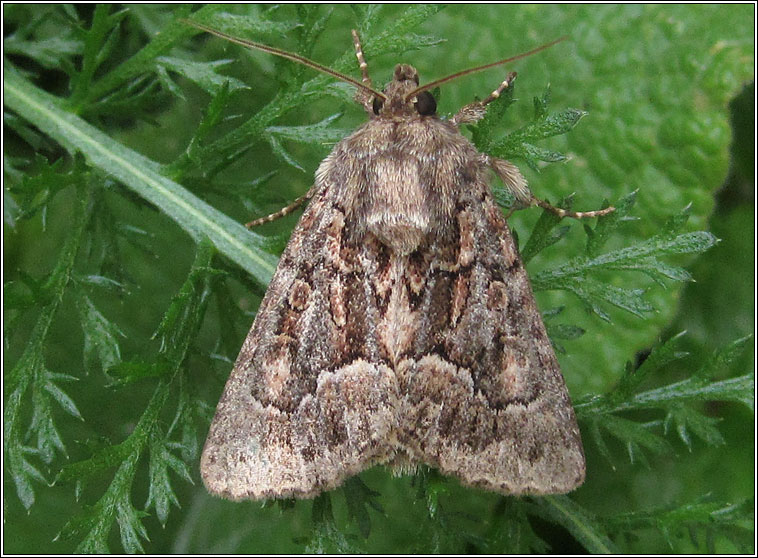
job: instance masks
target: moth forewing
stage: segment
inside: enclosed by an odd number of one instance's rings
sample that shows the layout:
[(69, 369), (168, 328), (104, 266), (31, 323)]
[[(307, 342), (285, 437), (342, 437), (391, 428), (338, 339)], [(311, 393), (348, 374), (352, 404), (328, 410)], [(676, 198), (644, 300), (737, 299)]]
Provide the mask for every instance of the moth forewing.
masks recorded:
[(489, 170), (505, 174), (520, 200), (538, 204), (515, 165), (480, 153), (458, 130), (459, 123), (478, 121), (486, 112), (486, 105), (512, 83), (513, 73), (484, 101), (465, 106), (448, 122), (437, 117), (414, 68), (401, 63), (382, 93), (372, 89), (356, 32), (353, 37), (363, 79), (355, 98), (368, 112), (370, 120), (337, 144), (318, 169), (308, 205), (290, 239), (221, 397), (202, 455), (201, 474), (209, 491), (232, 499), (292, 497), (310, 497), (339, 485), (348, 477), (379, 462), (407, 469), (409, 463), (426, 463), (471, 485), (506, 494), (568, 493), (584, 481), (585, 467), (581, 441), (570, 399), (533, 296), (529, 280), (500, 208), (494, 202), (488, 183)]

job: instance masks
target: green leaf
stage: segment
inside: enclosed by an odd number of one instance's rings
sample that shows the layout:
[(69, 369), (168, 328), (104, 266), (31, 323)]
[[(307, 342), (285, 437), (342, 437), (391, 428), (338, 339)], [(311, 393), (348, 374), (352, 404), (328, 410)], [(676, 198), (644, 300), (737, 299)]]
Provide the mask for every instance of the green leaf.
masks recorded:
[(672, 405), (668, 410), (664, 424), (667, 431), (672, 423), (676, 431), (680, 438), (686, 445), (691, 452), (692, 448), (692, 442), (690, 433), (693, 433), (709, 445), (722, 445), (726, 442), (716, 426), (720, 421), (717, 419), (705, 416), (699, 412), (685, 405), (681, 404), (679, 405)]
[[(160, 33), (156, 33), (144, 47), (121, 64), (118, 65), (100, 77), (89, 87), (87, 99), (91, 101), (99, 99), (112, 92), (116, 91), (153, 68), (155, 59), (166, 52), (178, 42), (187, 40), (193, 34), (193, 30), (177, 20), (172, 20)], [(216, 12), (224, 8), (219, 5), (208, 5), (199, 10), (193, 15), (200, 16)], [(189, 6), (178, 8), (176, 14), (177, 18), (186, 17)]]
[(194, 82), (199, 86), (212, 95), (216, 95), (226, 86), (231, 91), (239, 89), (243, 89), (247, 87), (243, 82), (235, 78), (226, 77), (217, 73), (216, 69), (233, 62), (233, 60), (219, 60), (211, 62), (195, 62), (171, 57), (163, 56), (156, 59), (157, 67), (165, 71), (172, 71), (178, 73)]
[(161, 340), (161, 351), (172, 365), (174, 369), (178, 367), (185, 356), (191, 341), (197, 333), (206, 309), (212, 280), (223, 275), (224, 273), (209, 266), (215, 250), (209, 241), (204, 240), (199, 243), (194, 264), (189, 276), (173, 299), (154, 335)]
[(29, 57), (45, 68), (57, 69), (70, 63), (71, 58), (81, 54), (84, 43), (78, 32), (69, 25), (62, 25), (64, 17), (60, 6), (39, 6), (27, 7), (20, 5), (4, 12), (5, 19), (7, 23), (15, 24), (15, 29), (4, 38), (3, 45), (4, 55)]
[(150, 378), (158, 378), (169, 375), (173, 369), (171, 361), (164, 357), (159, 357), (154, 360), (149, 362), (137, 361), (122, 361), (108, 368), (106, 372), (113, 380), (108, 387), (114, 387), (126, 385), (130, 383)]
[[(49, 296), (28, 339), (23, 353), (15, 365), (5, 377), (4, 390), (5, 399), (4, 418), (4, 451), (9, 463), (9, 471), (15, 483), (18, 496), (27, 509), (35, 502), (32, 480), (43, 480), (43, 475), (26, 458), (29, 449), (22, 443), (22, 407), (27, 400), (31, 400), (32, 416), (27, 436), (35, 434), (37, 438), (37, 448), (40, 458), (49, 465), (56, 450), (65, 452), (65, 446), (52, 417), (51, 398), (56, 400), (69, 414), (82, 418), (74, 402), (55, 384), (55, 380), (66, 380), (72, 377), (61, 374), (54, 374), (46, 368), (43, 348), (54, 317), (60, 305), (72, 273), (74, 263), (89, 216), (90, 188), (83, 186), (77, 190), (78, 197), (70, 231), (55, 267), (48, 278), (45, 288)], [(31, 389), (31, 398), (27, 395)]]
[(39, 154), (35, 154), (34, 163), (34, 169), (29, 169), (28, 173), (23, 176), (20, 185), (14, 187), (10, 190), (17, 195), (16, 199), (19, 203), (20, 212), (16, 213), (16, 219), (28, 219), (40, 211), (44, 212), (59, 192), (65, 188), (89, 180), (82, 165), (76, 165), (73, 169), (63, 170), (64, 160), (60, 158), (50, 165), (46, 158)]
[(4, 86), (6, 104), (40, 127), (46, 129), (50, 135), (73, 151), (78, 150), (84, 153), (94, 165), (122, 181), (140, 195), (158, 207), (198, 241), (206, 235), (231, 258), (266, 285), (275, 267), (275, 258), (261, 249), (263, 240), (175, 183), (161, 175), (156, 163), (124, 147), (84, 121), (60, 108), (57, 100), (24, 80), (17, 72), (6, 67)]
[(97, 362), (104, 371), (121, 362), (120, 348), (117, 338), (125, 336), (116, 324), (106, 318), (94, 305), (84, 292), (79, 292), (77, 298), (77, 305), (84, 335), (84, 365), (87, 372), (95, 369)]
[(117, 26), (122, 18), (126, 15), (125, 11), (108, 14), (111, 9), (109, 5), (98, 5), (95, 9), (90, 29), (84, 32), (84, 46), (81, 67), (80, 71), (74, 72), (71, 85), (72, 93), (68, 100), (69, 104), (74, 108), (74, 112), (80, 112), (83, 103), (87, 97), (91, 86), (93, 77), (98, 67), (112, 50)]
[(503, 521), (496, 521), (493, 536), (488, 542), (486, 550), (495, 553), (502, 553), (507, 552), (515, 554), (548, 554), (551, 550), (549, 545), (536, 533), (529, 520), (527, 512), (532, 506), (524, 500), (513, 498), (501, 498), (501, 505), (503, 512)]
[(509, 159), (522, 160), (531, 168), (536, 171), (538, 170), (538, 161), (551, 162), (560, 162), (566, 160), (566, 156), (548, 149), (536, 147), (532, 142), (567, 133), (572, 130), (587, 113), (583, 111), (573, 109), (569, 109), (557, 114), (548, 116), (538, 115), (535, 121), (509, 134), (502, 141), (492, 145), (491, 152), (496, 156)]
[(544, 496), (535, 500), (538, 507), (536, 511), (541, 515), (558, 523), (568, 530), (589, 552), (597, 554), (608, 554), (616, 552), (616, 548), (591, 512), (583, 508), (566, 496)]
[(671, 447), (666, 441), (653, 431), (654, 424), (650, 425), (612, 415), (606, 415), (594, 425), (625, 445), (631, 462), (633, 463), (639, 460), (646, 464), (643, 449), (655, 454), (662, 454), (671, 451)]
[[(224, 32), (233, 36), (255, 40), (257, 35), (282, 35), (302, 25), (296, 21), (276, 21), (266, 18), (265, 14), (259, 13), (260, 14), (248, 13), (243, 16), (225, 12), (214, 13), (206, 20), (207, 24)], [(195, 13), (192, 17), (197, 18), (199, 13)]]
[(747, 500), (732, 504), (703, 499), (700, 500), (682, 505), (622, 514), (606, 519), (609, 529), (629, 532), (646, 527), (653, 527), (661, 531), (671, 548), (675, 548), (674, 536), (677, 531), (688, 529), (690, 538), (695, 538), (694, 529), (705, 531), (708, 551), (714, 553), (713, 538), (716, 533), (734, 540), (741, 552), (751, 553), (754, 542), (748, 523), (752, 523), (753, 503)]
[(638, 218), (629, 215), (636, 201), (638, 192), (635, 190), (624, 196), (614, 204), (615, 210), (598, 218), (594, 229), (586, 224), (585, 231), (588, 237), (586, 247), (586, 255), (591, 258), (598, 256), (602, 248), (609, 239), (612, 233), (618, 230), (621, 225), (626, 222), (637, 220)]
[(305, 548), (306, 553), (315, 554), (340, 553), (356, 554), (359, 550), (351, 544), (335, 524), (330, 497), (328, 493), (323, 493), (314, 499), (312, 507), (312, 529), (311, 538)]
[(113, 479), (105, 493), (95, 505), (87, 507), (83, 512), (68, 521), (56, 538), (71, 539), (82, 539), (76, 550), (81, 553), (108, 552), (107, 540), (114, 523), (118, 523), (123, 547), (128, 553), (143, 552), (140, 538), (148, 539), (147, 532), (141, 520), (147, 515), (135, 509), (129, 500), (138, 461), (149, 439), (157, 417), (168, 395), (168, 383), (162, 383), (155, 391), (149, 404), (129, 438), (120, 445), (106, 448), (88, 460), (69, 465), (62, 470), (57, 479), (61, 481), (75, 478), (80, 481), (93, 475), (114, 464), (120, 464)]
[[(681, 228), (690, 214), (686, 209), (671, 218), (662, 232), (647, 240), (622, 248), (590, 257), (580, 256), (557, 268), (543, 271), (532, 276), (532, 283), (534, 290), (560, 289), (572, 292), (582, 301), (587, 309), (605, 320), (610, 321), (610, 316), (604, 309), (602, 303), (608, 303), (641, 318), (655, 309), (644, 297), (646, 289), (630, 289), (601, 282), (588, 275), (604, 271), (640, 271), (652, 277), (660, 282), (660, 278), (686, 280), (692, 277), (684, 270), (661, 262), (658, 258), (662, 256), (706, 251), (715, 245), (717, 240), (711, 233), (698, 232), (675, 235), (676, 230)], [(555, 242), (555, 235), (548, 235), (557, 218), (543, 215), (525, 248), (526, 255), (530, 259), (537, 250)], [(588, 245), (592, 243), (592, 253), (605, 241), (602, 237), (615, 225), (604, 224), (597, 233), (585, 228), (589, 235)], [(623, 208), (629, 204), (628, 198), (621, 200)]]
[(285, 150), (281, 144), (281, 140), (285, 140), (296, 141), (304, 143), (335, 143), (350, 133), (350, 130), (342, 130), (330, 127), (331, 122), (339, 118), (342, 114), (335, 114), (315, 124), (300, 126), (271, 126), (265, 129), (266, 136), (274, 151), (285, 162), (304, 172), (305, 171)]
[(164, 528), (168, 520), (169, 509), (172, 504), (180, 507), (179, 501), (170, 483), (169, 476), (169, 469), (180, 476), (188, 482), (193, 483), (186, 464), (171, 453), (171, 448), (168, 441), (158, 429), (154, 429), (152, 433), (149, 448), (150, 455), (149, 462), (149, 493), (145, 508), (154, 507), (158, 519)]
[[(210, 144), (196, 150), (192, 163), (196, 166), (204, 167), (208, 166), (213, 167), (224, 164), (242, 150), (263, 138), (264, 132), (274, 121), (294, 108), (307, 102), (312, 103), (315, 97), (323, 96), (328, 92), (326, 76), (319, 75), (305, 82), (299, 79), (290, 81), (287, 88), (279, 92), (274, 100), (265, 106), (230, 133)], [(384, 32), (375, 37), (363, 37), (363, 47), (367, 56), (407, 50), (412, 47), (418, 47), (429, 42), (408, 33), (418, 24), (440, 8), (430, 5), (414, 5), (404, 9), (400, 15), (396, 17)], [(354, 55), (351, 43), (341, 57), (328, 66), (334, 70), (344, 71), (354, 63)], [(173, 174), (183, 174), (189, 167), (189, 159), (180, 159), (173, 164), (168, 171)], [(193, 20), (213, 26), (210, 18), (200, 17), (200, 11), (193, 15)]]
[(676, 343), (682, 338), (681, 333), (654, 350), (636, 371), (629, 370), (622, 378), (618, 388), (608, 394), (576, 405), (578, 416), (589, 416), (621, 411), (655, 408), (665, 408), (671, 404), (678, 404), (685, 401), (735, 401), (742, 402), (752, 410), (754, 404), (751, 387), (754, 374), (715, 382), (713, 377), (717, 371), (725, 367), (738, 357), (750, 338), (739, 339), (720, 349), (697, 371), (685, 380), (641, 392), (634, 392), (651, 373), (672, 362), (688, 355), (676, 349)]
[(381, 512), (382, 508), (377, 498), (380, 494), (370, 489), (361, 480), (357, 475), (347, 480), (343, 488), (343, 492), (347, 505), (349, 518), (357, 523), (361, 535), (365, 538), (369, 537), (371, 529), (371, 523), (367, 508), (370, 507)]
[(659, 406), (664, 403), (683, 401), (734, 401), (742, 403), (752, 410), (754, 409), (754, 399), (751, 389), (754, 384), (754, 374), (749, 374), (744, 376), (716, 382), (703, 381), (697, 378), (692, 378), (673, 384), (644, 392), (636, 396), (626, 404), (618, 406), (617, 409), (621, 410), (629, 408), (642, 408), (652, 406)]
[[(548, 211), (543, 211), (533, 229), (527, 241), (521, 251), (522, 260), (526, 263), (530, 261), (536, 254), (561, 240), (570, 231), (570, 226), (564, 226), (556, 228), (561, 219), (555, 213)], [(558, 206), (565, 209), (570, 209), (573, 202), (573, 197), (568, 197), (559, 201)]]

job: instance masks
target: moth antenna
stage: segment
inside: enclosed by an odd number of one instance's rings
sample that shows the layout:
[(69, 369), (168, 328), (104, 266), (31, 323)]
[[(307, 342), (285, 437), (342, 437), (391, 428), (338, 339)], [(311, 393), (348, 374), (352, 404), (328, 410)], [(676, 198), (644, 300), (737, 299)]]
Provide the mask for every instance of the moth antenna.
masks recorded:
[(301, 64), (351, 84), (361, 89), (374, 96), (385, 100), (387, 99), (385, 95), (352, 78), (304, 57), (293, 53), (263, 44), (248, 40), (235, 37), (200, 23), (185, 19), (180, 19), (181, 22), (229, 41), (251, 49), (255, 49), (287, 59)]
[(409, 93), (405, 96), (405, 100), (408, 101), (422, 92), (433, 88), (442, 84), (466, 75), (478, 72), (497, 66), (505, 64), (530, 56), (553, 46), (558, 43), (568, 39), (568, 36), (562, 36), (562, 37), (528, 51), (502, 60), (476, 67), (467, 69), (439, 79), (419, 87)]

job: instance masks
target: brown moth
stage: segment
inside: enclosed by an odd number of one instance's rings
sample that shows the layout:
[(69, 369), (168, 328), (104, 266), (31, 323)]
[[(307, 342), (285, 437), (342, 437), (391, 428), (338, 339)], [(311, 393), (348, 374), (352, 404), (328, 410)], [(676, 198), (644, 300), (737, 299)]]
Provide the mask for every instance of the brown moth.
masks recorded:
[(295, 60), (357, 85), (356, 100), (365, 108), (370, 120), (336, 146), (317, 170), (308, 205), (288, 243), (220, 399), (202, 455), (201, 472), (208, 491), (233, 500), (292, 497), (307, 498), (340, 485), (346, 478), (381, 462), (401, 471), (423, 462), (472, 486), (507, 494), (567, 493), (581, 484), (585, 476), (584, 454), (573, 408), (514, 240), (487, 183), (492, 169), (523, 205), (542, 205), (564, 216), (593, 217), (614, 209), (574, 214), (535, 199), (515, 164), (482, 154), (459, 131), (459, 125), (482, 119), (489, 104), (513, 82), (514, 72), (486, 100), (465, 106), (449, 120), (439, 119), (430, 88), (447, 80), (531, 54), (468, 70), (420, 87), (417, 71), (407, 64), (396, 65), (393, 78), (381, 92), (373, 90), (356, 32), (352, 32), (363, 81), (359, 82), (295, 55), (229, 36), (199, 24), (188, 23), (230, 40)]

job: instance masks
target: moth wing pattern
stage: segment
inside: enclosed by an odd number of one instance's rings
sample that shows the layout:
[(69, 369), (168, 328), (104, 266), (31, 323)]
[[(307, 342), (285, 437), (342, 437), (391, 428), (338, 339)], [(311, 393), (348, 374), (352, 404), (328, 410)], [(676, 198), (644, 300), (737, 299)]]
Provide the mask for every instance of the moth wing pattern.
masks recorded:
[[(313, 198), (292, 235), (218, 405), (202, 457), (201, 470), (209, 491), (230, 498), (307, 497), (338, 486), (344, 479), (376, 463), (389, 462), (401, 470), (421, 461), (468, 484), (508, 494), (565, 493), (582, 483), (585, 469), (580, 436), (567, 391), (533, 296), (529, 280), (500, 208), (494, 202), (486, 180), (487, 165), (475, 149), (446, 123), (427, 121), (396, 129), (378, 122), (365, 127), (341, 142), (319, 168)], [(423, 162), (431, 158), (447, 161), (453, 169), (443, 175)], [(440, 134), (451, 134), (428, 155), (423, 147)], [(397, 133), (412, 139), (401, 153)], [(366, 157), (378, 151), (387, 157)]]
[(335, 203), (334, 194), (327, 185), (315, 194), (288, 243), (220, 399), (201, 458), (201, 472), (208, 491), (232, 500), (311, 496), (334, 487), (374, 463), (387, 460), (392, 451), (389, 441), (396, 429), (398, 388), (394, 372), (376, 358), (375, 343), (371, 339), (371, 319), (377, 315), (369, 285), (364, 279), (371, 270), (364, 265), (357, 272), (347, 268), (351, 260), (375, 261), (374, 251), (382, 249), (377, 242), (365, 244), (350, 255), (340, 252), (345, 213)]
[(424, 297), (415, 310), (423, 317), (426, 331), (419, 332), (412, 356), (397, 365), (402, 402), (399, 440), (412, 457), (460, 478), (463, 483), (507, 494), (540, 494), (565, 493), (582, 484), (586, 472), (580, 435), (571, 402), (553, 350), (533, 296), (531, 285), (504, 217), (483, 180), (473, 180), (462, 190), (457, 206), (457, 250), (445, 259), (445, 251), (437, 251), (439, 259), (430, 265), (424, 281)]
[[(513, 238), (488, 186), (487, 174), (492, 169), (526, 199), (528, 189), (514, 165), (479, 153), (459, 131), (458, 124), (480, 120), (486, 103), (496, 98), (511, 81), (507, 80), (483, 102), (468, 105), (449, 121), (437, 118), (433, 104), (420, 103), (418, 74), (411, 65), (398, 64), (392, 81), (370, 102), (361, 95), (370, 120), (338, 144), (318, 169), (312, 198), (289, 241), (219, 402), (201, 458), (201, 474), (210, 492), (232, 499), (312, 497), (376, 463), (387, 463), (401, 470), (424, 462), (468, 484), (507, 494), (567, 493), (584, 481), (585, 465), (580, 436), (569, 396)], [(354, 33), (359, 61), (364, 62)]]

